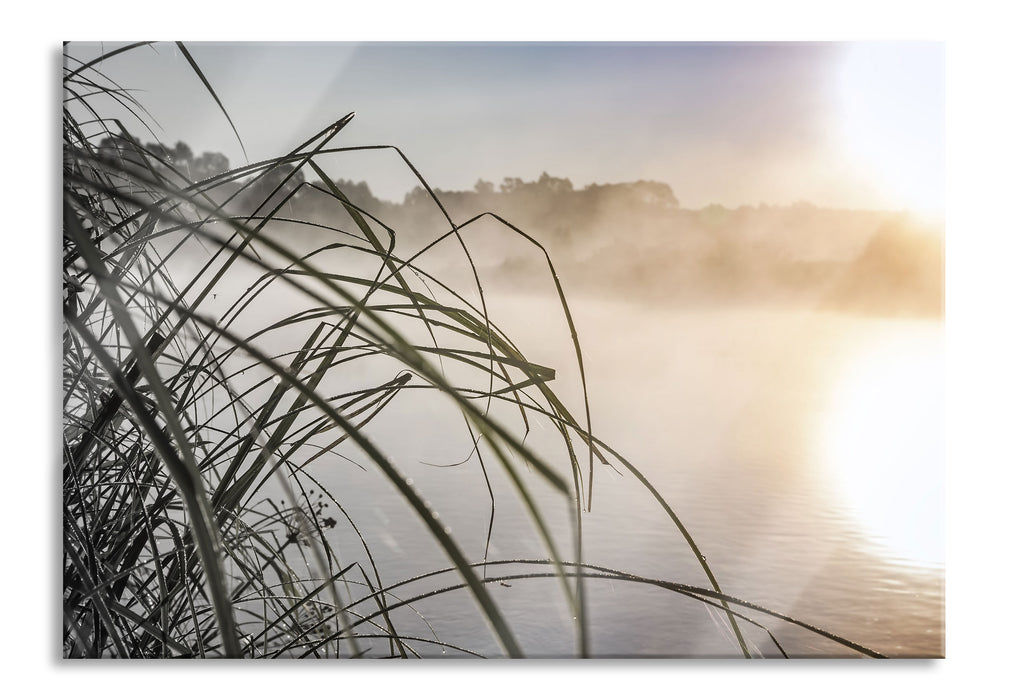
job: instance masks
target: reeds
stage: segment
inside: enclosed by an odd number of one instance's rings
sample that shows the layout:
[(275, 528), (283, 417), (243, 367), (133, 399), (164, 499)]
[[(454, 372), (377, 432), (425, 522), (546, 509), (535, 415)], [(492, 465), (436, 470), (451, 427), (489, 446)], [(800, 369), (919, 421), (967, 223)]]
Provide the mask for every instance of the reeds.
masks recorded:
[[(68, 57), (64, 72), (64, 238), (63, 650), (65, 657), (412, 657), (432, 647), (473, 654), (450, 639), (439, 638), (435, 619), (428, 637), (399, 632), (399, 612), (417, 600), (466, 588), (506, 656), (523, 656), (524, 650), (488, 586), (512, 578), (553, 578), (569, 607), (577, 641), (571, 655), (591, 655), (585, 580), (600, 577), (655, 586), (717, 608), (727, 617), (743, 656), (751, 653), (737, 620), (749, 621), (739, 608), (771, 612), (722, 593), (705, 559), (671, 507), (641, 473), (593, 434), (583, 371), (579, 419), (549, 387), (555, 371), (529, 360), (492, 321), (465, 235), (472, 220), (457, 225), (405, 155), (393, 148), (444, 214), (445, 230), (411, 256), (398, 254), (398, 234), (347, 199), (323, 165), (326, 154), (391, 146), (340, 147), (333, 144), (354, 115), (338, 118), (289, 153), (192, 182), (160, 149), (148, 147), (97, 106), (98, 95), (139, 116), (143, 106), (100, 72), (100, 62), (82, 65)], [(408, 392), (427, 392), (449, 403), (467, 431), (471, 455), (484, 474), (488, 508), (482, 559), (469, 554), (381, 443), (372, 438), (368, 426)], [(596, 464), (625, 469), (654, 495), (690, 548), (711, 586), (705, 589), (643, 578), (582, 562), (581, 519), (590, 507)], [(386, 581), (367, 543), (375, 533), (357, 527), (343, 496), (333, 492), (313, 470), (342, 459), (384, 477), (444, 554), (450, 569), (420, 573), (406, 581)], [(494, 530), (495, 493), (490, 472), (504, 475), (542, 544), (545, 560), (489, 561)], [(426, 257), (451, 246), (470, 272), (477, 294), (470, 300), (424, 269)], [(567, 455), (563, 465), (548, 462), (526, 443), (532, 415), (547, 423)], [(581, 367), (581, 348), (567, 300), (545, 249), (502, 218), (489, 214), (524, 244), (540, 247)], [(309, 190), (340, 206), (349, 225), (298, 218), (295, 202)], [(294, 230), (324, 231), (325, 244), (305, 252), (285, 243)], [(398, 589), (448, 573), (457, 578), (402, 600)], [(230, 123), (229, 115), (189, 51), (179, 48)], [(333, 533), (338, 521), (359, 555), (345, 557)], [(543, 503), (565, 502), (562, 529)], [(267, 301), (279, 298), (299, 300), (295, 308)], [(513, 568), (507, 577), (493, 575), (502, 562)], [(851, 650), (873, 653), (850, 642), (830, 637)], [(108, 53), (104, 58), (143, 47), (139, 43)], [(112, 135), (114, 149), (94, 145)]]

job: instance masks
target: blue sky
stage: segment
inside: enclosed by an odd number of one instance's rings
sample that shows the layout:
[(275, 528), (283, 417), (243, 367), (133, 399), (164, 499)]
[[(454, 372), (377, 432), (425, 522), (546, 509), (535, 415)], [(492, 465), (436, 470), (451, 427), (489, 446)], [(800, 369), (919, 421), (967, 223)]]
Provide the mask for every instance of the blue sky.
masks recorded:
[[(469, 189), (479, 177), (497, 182), (506, 177), (537, 178), (542, 171), (569, 178), (576, 184), (654, 179), (669, 183), (685, 206), (791, 203), (800, 199), (831, 207), (943, 209), (943, 44), (733, 43), (604, 43), (588, 44), (454, 43), (286, 44), (194, 43), (188, 45), (235, 120), (252, 161), (279, 154), (349, 111), (358, 115), (341, 137), (341, 145), (392, 144), (401, 147), (432, 185), (445, 189)], [(222, 150), (235, 165), (245, 160), (224, 118), (172, 43), (114, 56), (101, 69), (124, 86), (145, 89), (137, 95), (162, 126), (154, 132), (165, 142), (186, 141), (196, 150)], [(376, 195), (397, 201), (417, 183), (392, 153), (370, 153), (333, 159), (328, 165), (335, 176), (368, 181)], [(90, 59), (99, 45), (70, 45), (73, 55)]]

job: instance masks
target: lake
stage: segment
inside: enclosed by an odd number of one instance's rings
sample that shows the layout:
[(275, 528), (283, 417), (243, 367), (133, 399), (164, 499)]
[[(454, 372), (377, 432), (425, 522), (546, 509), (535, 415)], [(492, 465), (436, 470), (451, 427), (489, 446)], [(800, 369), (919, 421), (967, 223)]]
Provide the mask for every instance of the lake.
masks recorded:
[[(942, 320), (871, 318), (807, 309), (676, 309), (579, 296), (570, 301), (585, 359), (594, 433), (632, 462), (667, 500), (695, 539), (724, 592), (810, 623), (892, 657), (944, 656), (943, 325)], [(505, 560), (544, 558), (546, 549), (504, 474), (488, 459), (486, 480), (463, 422), (431, 389), (402, 392), (365, 430), (426, 499), (472, 561)], [(722, 615), (695, 600), (647, 584), (597, 579), (588, 582), (590, 652), (601, 657), (736, 657), (740, 651)], [(337, 458), (317, 461), (315, 475), (345, 509), (328, 535), (342, 565), (367, 560), (347, 517), (363, 532), (385, 586), (447, 565), (441, 550), (381, 474), (348, 448)], [(585, 562), (665, 581), (710, 585), (675, 526), (645, 488), (625, 468), (595, 464), (592, 510), (583, 516)], [(575, 361), (560, 305), (552, 298), (511, 294), (491, 298), (490, 314), (531, 361), (558, 369), (554, 388), (580, 418), (582, 414)], [(537, 657), (575, 656), (575, 622), (557, 581), (544, 576), (489, 584), (526, 655)], [(423, 655), (503, 654), (466, 589), (417, 600), (392, 617), (401, 635), (427, 639), (414, 644)], [(848, 656), (854, 652), (787, 623), (760, 617), (791, 657)], [(544, 484), (533, 489), (564, 555), (573, 557), (569, 508)], [(527, 444), (554, 462), (565, 477), (564, 448), (546, 424), (533, 418)], [(745, 639), (758, 655), (781, 655), (765, 630), (743, 624)], [(397, 596), (459, 584), (459, 576), (449, 573), (393, 590)], [(543, 565), (488, 566), (486, 576), (552, 571)], [(377, 630), (361, 625), (362, 646), (379, 655), (389, 644), (366, 637)], [(355, 383), (388, 381), (396, 372), (384, 366), (372, 377), (356, 376)], [(488, 544), (491, 502), (487, 481), (494, 493), (493, 523)], [(518, 429), (521, 425), (506, 405), (503, 415)], [(541, 483), (530, 470), (522, 477)]]

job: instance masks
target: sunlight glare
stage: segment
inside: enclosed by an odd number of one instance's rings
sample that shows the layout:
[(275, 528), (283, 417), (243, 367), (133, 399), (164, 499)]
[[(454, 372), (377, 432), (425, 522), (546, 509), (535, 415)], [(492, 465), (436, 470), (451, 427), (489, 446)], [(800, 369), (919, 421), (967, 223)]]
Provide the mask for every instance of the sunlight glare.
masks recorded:
[(942, 44), (933, 43), (885, 43), (865, 42), (850, 45), (841, 64), (839, 80), (840, 118), (847, 152), (860, 170), (867, 171), (867, 179), (894, 208), (907, 209), (932, 216), (942, 214), (945, 208), (944, 195), (944, 57)]
[(889, 548), (897, 557), (935, 565), (944, 562), (944, 503), (943, 368), (941, 335), (921, 333), (890, 342), (862, 355), (842, 378), (825, 422), (824, 456), (830, 480), (838, 491), (838, 499), (845, 504), (870, 536)]

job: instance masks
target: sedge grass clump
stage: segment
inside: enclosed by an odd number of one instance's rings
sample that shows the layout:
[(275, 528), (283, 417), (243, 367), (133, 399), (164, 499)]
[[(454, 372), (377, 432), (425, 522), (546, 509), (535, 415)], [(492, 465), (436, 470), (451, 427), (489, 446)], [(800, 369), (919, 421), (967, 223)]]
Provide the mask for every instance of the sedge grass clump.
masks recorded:
[[(716, 609), (727, 619), (743, 656), (752, 652), (739, 624), (771, 631), (740, 609), (802, 624), (723, 593), (701, 552), (671, 507), (639, 471), (593, 434), (576, 327), (548, 254), (534, 239), (498, 216), (487, 214), (525, 245), (538, 246), (560, 302), (581, 373), (582, 396), (575, 412), (550, 389), (555, 371), (528, 359), (491, 320), (465, 234), (472, 221), (456, 223), (406, 156), (394, 149), (443, 214), (445, 229), (407, 257), (397, 253), (397, 233), (346, 197), (324, 164), (326, 154), (391, 147), (336, 145), (353, 113), (326, 125), (286, 155), (197, 177), (160, 144), (146, 144), (98, 106), (99, 97), (134, 115), (145, 113), (133, 96), (103, 75), (100, 59), (83, 64), (67, 55), (64, 71), (63, 308), (63, 654), (68, 657), (420, 657), (428, 648), (476, 653), (438, 635), (438, 620), (427, 620), (429, 633), (402, 632), (402, 613), (421, 600), (465, 588), (505, 656), (523, 656), (523, 645), (491, 593), (490, 584), (533, 578), (554, 579), (570, 612), (577, 656), (591, 654), (585, 581), (599, 578), (659, 587)], [(488, 511), (482, 554), (468, 551), (368, 427), (404, 396), (425, 391), (446, 401), (467, 432), (470, 453), (486, 482)], [(653, 580), (582, 561), (582, 516), (591, 506), (594, 469), (602, 463), (628, 472), (655, 497), (693, 553), (711, 588)], [(390, 582), (370, 550), (369, 539), (377, 534), (356, 525), (351, 494), (337, 493), (316, 470), (336, 459), (381, 476), (444, 556), (447, 566)], [(492, 560), (495, 487), (501, 474), (542, 544), (543, 559)], [(449, 246), (464, 260), (478, 294), (470, 300), (425, 269), (425, 259)], [(532, 416), (549, 425), (566, 458), (548, 463), (526, 440)], [(295, 203), (308, 192), (342, 211), (340, 219), (299, 218)], [(288, 242), (294, 229), (324, 233), (322, 246), (296, 251)], [(178, 47), (230, 123), (230, 117), (188, 50)], [(564, 503), (560, 528), (546, 503)], [(139, 43), (108, 52), (101, 60), (143, 47)]]

